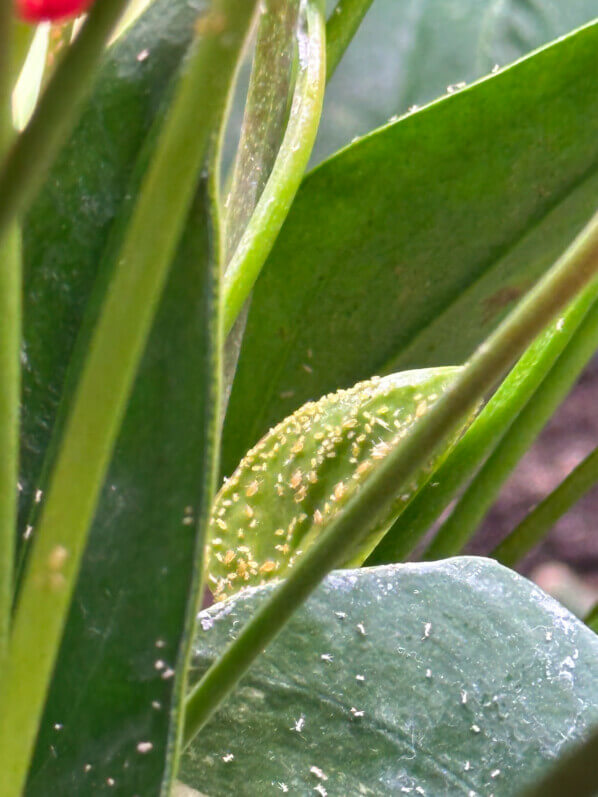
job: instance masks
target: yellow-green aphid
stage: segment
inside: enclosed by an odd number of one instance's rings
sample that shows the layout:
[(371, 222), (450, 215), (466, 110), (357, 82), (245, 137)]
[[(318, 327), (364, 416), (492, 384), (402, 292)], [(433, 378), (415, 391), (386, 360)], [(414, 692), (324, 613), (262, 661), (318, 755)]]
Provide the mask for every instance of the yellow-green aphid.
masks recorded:
[[(222, 599), (245, 586), (261, 584), (284, 575), (304, 549), (315, 540), (324, 528), (406, 433), (412, 424), (425, 414), (446, 388), (460, 369), (446, 367), (405, 372), (361, 382), (352, 388), (327, 395), (316, 402), (309, 402), (268, 432), (244, 458), (217, 495), (212, 512), (206, 561), (208, 584), (216, 599)], [(352, 566), (361, 564), (448, 451), (448, 446), (397, 498), (388, 517), (374, 528), (345, 563)]]

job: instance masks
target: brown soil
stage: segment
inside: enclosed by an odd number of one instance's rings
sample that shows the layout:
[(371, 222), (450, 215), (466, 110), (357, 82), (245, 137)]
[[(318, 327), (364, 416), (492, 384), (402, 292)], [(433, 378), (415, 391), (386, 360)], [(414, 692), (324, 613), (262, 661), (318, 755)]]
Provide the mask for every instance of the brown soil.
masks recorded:
[[(598, 445), (598, 358), (586, 371), (576, 387), (545, 429), (534, 446), (523, 459), (504, 488), (500, 499), (489, 514), (470, 551), (476, 553), (486, 553), (506, 534), (586, 456)], [(598, 487), (595, 487), (566, 515), (559, 520), (545, 541), (523, 561), (520, 570), (527, 574), (536, 572), (543, 563), (557, 561), (565, 563), (588, 583), (598, 588)]]

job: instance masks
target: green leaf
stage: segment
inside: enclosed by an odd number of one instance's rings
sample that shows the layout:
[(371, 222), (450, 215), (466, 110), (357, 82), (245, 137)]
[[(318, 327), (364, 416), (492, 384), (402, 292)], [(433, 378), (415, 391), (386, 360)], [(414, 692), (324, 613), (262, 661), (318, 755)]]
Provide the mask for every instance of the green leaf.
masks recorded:
[(393, 115), (406, 113), (410, 106), (421, 105), (445, 94), (449, 85), (467, 84), (491, 72), (495, 65), (503, 67), (533, 50), (595, 18), (598, 12), (594, 0), (493, 0), (481, 3), (475, 0), (376, 0), (340, 64), (327, 92), (322, 121), (315, 149), (315, 159), (320, 160), (353, 139), (384, 123)]
[[(185, 662), (199, 584), (203, 538), (215, 484), (218, 394), (217, 261), (212, 255), (211, 202), (202, 183), (163, 296), (103, 491), (62, 645), (26, 793), (95, 793), (112, 785), (121, 794), (157, 795), (174, 773)], [(46, 453), (45, 471), (53, 459), (52, 442), (48, 453), (49, 426), (56, 422), (57, 396), (63, 391), (57, 426), (61, 425), (81, 350), (72, 356), (75, 337), (83, 322), (83, 336), (103, 292), (146, 159), (148, 128), (161, 107), (168, 81), (190, 37), (198, 12), (190, 5), (155, 4), (111, 51), (84, 117), (29, 220), (29, 300), (27, 437), (23, 443), (29, 455), (27, 493), (45, 486), (45, 475), (33, 482), (42, 456)], [(143, 153), (132, 176), (131, 170), (140, 149)], [(26, 536), (35, 538), (35, 522)], [(81, 220), (72, 208), (83, 208)], [(235, 48), (240, 31), (233, 29)], [(248, 5), (239, 19), (251, 14)]]
[(47, 703), (27, 790), (27, 795), (97, 793), (112, 779), (122, 794), (159, 795), (162, 777), (171, 777), (178, 707), (184, 679), (185, 639), (189, 632), (187, 612), (197, 598), (205, 529), (213, 493), (218, 396), (215, 381), (216, 339), (216, 264), (210, 257), (206, 207), (200, 194), (190, 225), (169, 278), (129, 405), (87, 547)]
[(592, 313), (592, 305), (598, 301), (598, 281), (589, 286), (565, 311), (561, 317), (543, 331), (515, 365), (435, 475), (434, 486), (428, 485), (422, 490), (368, 559), (370, 565), (400, 562), (405, 560), (437, 518), (442, 514), (461, 487), (468, 482), (484, 460), (494, 450), (529, 403), (568, 345), (587, 315)]
[(23, 395), (21, 457), (21, 498), (22, 532), (34, 518), (27, 520), (25, 514), (40, 486), (42, 464), (52, 432), (69, 362), (113, 223), (129, 197), (136, 161), (152, 123), (162, 105), (172, 77), (190, 41), (197, 12), (191, 2), (158, 0), (124, 37), (111, 47), (101, 68), (92, 94), (74, 134), (58, 159), (24, 224), (25, 287), (24, 306)]
[[(244, 458), (218, 494), (212, 512), (206, 563), (208, 585), (219, 600), (241, 589), (283, 577), (299, 555), (310, 546), (360, 489), (367, 476), (371, 475), (417, 420), (423, 416), (451, 383), (460, 368), (442, 368), (401, 373), (363, 382), (305, 405), (270, 431)], [(387, 516), (381, 519), (348, 558), (347, 563), (360, 564), (377, 544), (388, 528), (442, 460), (456, 439), (454, 435), (440, 455), (419, 472), (406, 491), (397, 494)]]
[(277, 243), (257, 283), (224, 432), (223, 472), (230, 475), (244, 453), (272, 426), (309, 399), (377, 373), (461, 362), (488, 335), (516, 300), (560, 254), (594, 209), (597, 189), (598, 141), (594, 133), (598, 120), (598, 85), (586, 77), (594, 70), (598, 25), (592, 25), (502, 72), (375, 133), (326, 162), (306, 178)]
[[(563, 748), (583, 738), (590, 726), (598, 720), (598, 639), (584, 625), (528, 581), (487, 559), (461, 558), (430, 564), (415, 564), (334, 572), (299, 611), (183, 756), (180, 780), (214, 797), (285, 791), (302, 794), (320, 787), (320, 793), (385, 795), (411, 789), (413, 794), (491, 794), (506, 797), (544, 772)], [(199, 677), (272, 590), (268, 585), (241, 595), (200, 613), (195, 648), (195, 668)]]

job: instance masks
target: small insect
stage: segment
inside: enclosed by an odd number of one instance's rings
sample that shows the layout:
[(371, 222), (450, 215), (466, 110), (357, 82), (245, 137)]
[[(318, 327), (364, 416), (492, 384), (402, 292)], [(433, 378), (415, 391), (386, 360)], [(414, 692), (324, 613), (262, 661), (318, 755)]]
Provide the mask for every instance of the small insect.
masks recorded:
[[(374, 378), (304, 405), (274, 428), (245, 456), (236, 470), (223, 486), (213, 506), (206, 560), (208, 581), (218, 601), (246, 586), (252, 586), (283, 577), (301, 553), (309, 547), (394, 449), (412, 425), (428, 411), (451, 383), (459, 368), (439, 368), (412, 371)], [(387, 517), (382, 518), (347, 556), (344, 566), (359, 566), (440, 461), (437, 457), (398, 494)], [(235, 502), (235, 496), (242, 496), (243, 501)]]
[(81, 15), (86, 11), (94, 0), (17, 0), (16, 7), (18, 15), (24, 20), (35, 23), (45, 21), (50, 21), (54, 22), (64, 20)]

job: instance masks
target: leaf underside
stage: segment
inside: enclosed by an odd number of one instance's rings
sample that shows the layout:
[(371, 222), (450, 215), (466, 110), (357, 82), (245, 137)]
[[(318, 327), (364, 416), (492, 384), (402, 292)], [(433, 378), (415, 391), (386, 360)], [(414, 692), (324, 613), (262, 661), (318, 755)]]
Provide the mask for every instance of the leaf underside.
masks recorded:
[[(207, 583), (218, 600), (246, 586), (252, 586), (285, 576), (299, 555), (310, 546), (359, 491), (363, 483), (384, 461), (413, 425), (424, 416), (451, 383), (461, 369), (448, 367), (405, 372), (362, 382), (349, 389), (330, 394), (315, 402), (309, 402), (273, 429), (247, 454), (219, 492), (213, 507), (206, 555)], [(399, 492), (387, 516), (379, 520), (354, 550), (348, 553), (345, 564), (360, 565), (377, 544), (388, 528), (430, 476), (458, 437), (454, 434), (434, 459)]]

